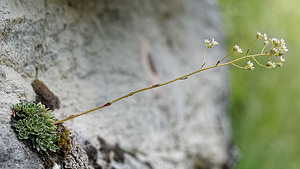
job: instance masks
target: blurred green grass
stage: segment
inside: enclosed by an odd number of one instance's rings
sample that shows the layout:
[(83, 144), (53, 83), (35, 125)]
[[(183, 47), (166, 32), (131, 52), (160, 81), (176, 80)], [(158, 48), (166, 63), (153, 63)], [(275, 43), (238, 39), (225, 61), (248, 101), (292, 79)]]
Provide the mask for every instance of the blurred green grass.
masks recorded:
[(248, 71), (242, 70), (232, 67), (230, 71), (232, 87), (231, 101), (229, 110), (232, 126), (234, 140), (240, 149), (242, 157), (238, 163), (236, 169), (300, 169), (300, 133), (298, 133), (300, 126), (300, 68), (299, 64), (300, 60), (299, 53), (300, 31), (300, 0), (267, 0), (263, 1), (259, 0), (219, 0), (220, 7), (222, 12), (224, 31), (228, 52), (236, 44), (240, 46), (245, 52), (254, 39), (257, 31), (267, 33), (269, 38), (284, 38), (289, 51), (283, 56), (286, 60), (282, 68), (270, 69), (257, 68), (253, 71)]

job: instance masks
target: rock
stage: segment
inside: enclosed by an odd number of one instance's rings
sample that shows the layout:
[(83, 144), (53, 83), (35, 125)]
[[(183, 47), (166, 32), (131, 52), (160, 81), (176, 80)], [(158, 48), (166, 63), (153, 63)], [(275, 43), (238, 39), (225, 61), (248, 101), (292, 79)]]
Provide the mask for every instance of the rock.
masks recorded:
[(23, 144), (18, 139), (16, 135), (12, 129), (10, 121), (12, 116), (12, 105), (20, 100), (29, 99), (33, 97), (33, 95), (30, 95), (28, 85), (24, 79), (16, 72), (11, 68), (1, 65), (0, 68), (0, 121), (0, 168), (8, 168), (12, 169), (27, 168), (34, 168), (38, 169), (43, 168), (42, 162), (35, 153), (34, 153)]
[(42, 162), (37, 155), (27, 148), (24, 144), (19, 141), (15, 134), (11, 129), (9, 124), (1, 123), (0, 124), (0, 140), (1, 138), (0, 145), (0, 168), (6, 169), (18, 169), (22, 168), (29, 169), (29, 168), (34, 169), (39, 169), (44, 168), (42, 164)]
[[(11, 106), (21, 100), (34, 101), (36, 96), (31, 84), (36, 78), (36, 67), (39, 71), (38, 77), (60, 101), (60, 109), (55, 109), (54, 114), (59, 119), (91, 109), (138, 89), (167, 81), (200, 68), (205, 47), (203, 39), (213, 38), (222, 44), (222, 38), (220, 18), (216, 2), (212, 0), (171, 0), (160, 1), (134, 0), (130, 1), (82, 0), (69, 0), (63, 1), (53, 0), (37, 1), (33, 0), (21, 1), (1, 0), (0, 5), (0, 64), (0, 107), (1, 137), (9, 136), (6, 141), (1, 138), (0, 150), (5, 151), (1, 165), (11, 168), (28, 168), (28, 166), (42, 166), (41, 161), (27, 157), (26, 153), (35, 154), (21, 144), (10, 128)], [(88, 140), (98, 151), (97, 165), (121, 168), (163, 168), (168, 169), (203, 168), (220, 169), (226, 166), (231, 167), (233, 154), (229, 122), (226, 113), (228, 90), (226, 68), (219, 68), (206, 71), (182, 81), (152, 90), (137, 94), (103, 109), (64, 123), (78, 132), (83, 141)], [(108, 145), (118, 145), (124, 152), (124, 162), (111, 160), (108, 164), (103, 158), (106, 154), (101, 154), (98, 137), (103, 137)], [(220, 44), (208, 51), (205, 66), (213, 65), (226, 54)], [(11, 151), (19, 153), (15, 158)], [(10, 142), (9, 147), (2, 147)], [(28, 159), (20, 161), (23, 157)]]
[(63, 163), (63, 168), (70, 169), (76, 168), (85, 169), (91, 168), (88, 163), (88, 157), (86, 153), (83, 148), (81, 148), (76, 138), (76, 136), (72, 130), (69, 130), (70, 147), (70, 151), (69, 151), (65, 161)]

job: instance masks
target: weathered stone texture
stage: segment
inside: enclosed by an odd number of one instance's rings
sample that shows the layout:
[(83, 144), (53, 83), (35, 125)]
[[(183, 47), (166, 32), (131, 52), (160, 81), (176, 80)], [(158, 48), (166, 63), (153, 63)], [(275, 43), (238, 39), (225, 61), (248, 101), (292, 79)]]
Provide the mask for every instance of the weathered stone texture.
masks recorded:
[[(46, 0), (42, 1), (30, 0), (23, 1), (13, 0), (1, 0), (0, 5), (0, 93), (0, 105), (1, 139), (0, 143), (1, 159), (2, 168), (27, 168), (42, 165), (32, 152), (21, 145), (10, 128), (11, 106), (21, 100), (34, 101), (35, 94), (30, 84), (35, 79), (37, 66), (38, 70), (38, 78), (60, 99), (60, 109), (53, 111), (58, 119), (96, 107), (127, 93), (159, 82), (163, 82), (200, 68), (204, 49), (203, 38), (213, 38), (222, 43), (221, 23), (217, 5), (214, 0), (133, 0), (129, 1), (115, 0)], [(104, 138), (109, 145), (118, 144), (125, 152), (125, 159), (122, 163), (112, 160), (108, 165), (103, 159), (104, 155), (98, 150), (98, 164), (105, 166), (120, 166), (116, 168), (158, 168), (170, 169), (203, 168), (220, 169), (229, 164), (230, 128), (226, 114), (227, 88), (226, 67), (203, 72), (186, 80), (150, 91), (137, 94), (111, 106), (64, 123), (78, 132), (81, 137), (88, 140), (99, 150), (100, 146), (98, 136)], [(219, 44), (207, 53), (206, 65), (212, 65), (224, 55), (223, 46)]]

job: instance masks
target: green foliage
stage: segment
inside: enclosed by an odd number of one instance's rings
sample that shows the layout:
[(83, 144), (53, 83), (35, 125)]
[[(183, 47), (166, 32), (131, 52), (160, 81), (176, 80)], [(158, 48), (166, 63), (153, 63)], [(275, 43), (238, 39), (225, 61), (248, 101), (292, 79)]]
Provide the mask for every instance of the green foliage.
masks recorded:
[(58, 148), (57, 143), (60, 137), (56, 135), (57, 131), (57, 127), (53, 124), (55, 120), (54, 114), (53, 116), (50, 110), (46, 109), (45, 106), (40, 103), (39, 104), (31, 103), (26, 103), (22, 102), (12, 106), (17, 116), (18, 121), (14, 125), (18, 133), (19, 139), (30, 139), (32, 143), (34, 148), (38, 151), (43, 150), (47, 155), (49, 150), (53, 152), (56, 152)]
[[(300, 156), (300, 134), (298, 134), (300, 127), (298, 120), (300, 119), (300, 90), (299, 86), (300, 80), (300, 76), (296, 73), (300, 71), (298, 64), (300, 60), (299, 53), (300, 36), (299, 25), (300, 14), (299, 9), (300, 1), (296, 0), (281, 1), (279, 0), (219, 0), (220, 6), (223, 11), (222, 15), (224, 22), (227, 49), (231, 49), (231, 47), (237, 43), (244, 49), (253, 40), (252, 33), (258, 31), (262, 31), (274, 36), (284, 38), (289, 48), (289, 51), (286, 56), (286, 61), (281, 69), (270, 71), (263, 70), (258, 67), (255, 69), (256, 73), (238, 70), (232, 66), (230, 74), (231, 76), (232, 90), (231, 103), (229, 110), (231, 118), (234, 140), (240, 149), (241, 153), (241, 158), (237, 165), (236, 169), (280, 169), (284, 168), (295, 169), (300, 169), (300, 161), (298, 160)], [(253, 47), (249, 54), (257, 51)]]

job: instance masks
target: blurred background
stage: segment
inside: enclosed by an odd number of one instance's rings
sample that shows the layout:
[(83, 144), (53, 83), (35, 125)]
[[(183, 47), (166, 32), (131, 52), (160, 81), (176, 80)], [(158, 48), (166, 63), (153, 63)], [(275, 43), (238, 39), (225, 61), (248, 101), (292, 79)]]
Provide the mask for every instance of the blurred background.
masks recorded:
[[(300, 61), (299, 52), (300, 30), (299, 32), (300, 20), (300, 0), (295, 0), (219, 0), (220, 7), (222, 12), (224, 31), (228, 51), (232, 50), (233, 45), (237, 44), (246, 52), (248, 47), (254, 39), (257, 31), (268, 34), (269, 38), (284, 38), (289, 51), (283, 55), (286, 60), (282, 68), (270, 69), (264, 69), (257, 66), (255, 71), (245, 71), (232, 67), (230, 71), (232, 92), (230, 105), (228, 111), (230, 115), (232, 126), (234, 142), (238, 145), (241, 153), (241, 158), (237, 165), (236, 169), (284, 169), (282, 168), (296, 169), (300, 169), (300, 133), (298, 133), (300, 128), (300, 84), (300, 67), (298, 62)], [(252, 54), (256, 51), (253, 47)]]

